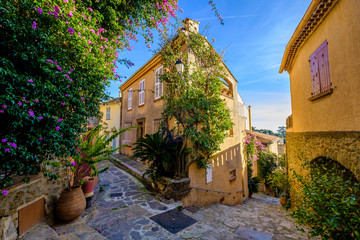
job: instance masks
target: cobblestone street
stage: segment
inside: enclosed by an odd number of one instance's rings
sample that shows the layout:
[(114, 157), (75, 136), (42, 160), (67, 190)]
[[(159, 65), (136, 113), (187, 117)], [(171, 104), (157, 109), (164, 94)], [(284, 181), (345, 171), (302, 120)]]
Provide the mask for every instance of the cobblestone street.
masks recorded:
[[(218, 204), (203, 208), (197, 208), (183, 209), (183, 213), (197, 220), (196, 223), (175, 234), (169, 232), (149, 218), (160, 213), (173, 209), (181, 205), (181, 202), (164, 203), (159, 201), (145, 189), (141, 182), (123, 170), (115, 166), (112, 162), (106, 161), (101, 166), (110, 165), (110, 169), (100, 175), (99, 193), (92, 207), (84, 212), (82, 218), (68, 224), (59, 224), (52, 226), (54, 234), (50, 235), (50, 229), (38, 226), (27, 234), (21, 239), (109, 239), (114, 240), (129, 239), (210, 239), (219, 239), (223, 240), (238, 239), (277, 239), (281, 240), (290, 239), (307, 239), (307, 235), (297, 230), (292, 220), (278, 202), (278, 199), (261, 194), (255, 194), (253, 199), (247, 200), (244, 204), (232, 207)], [(249, 232), (255, 234), (256, 238), (249, 237)]]

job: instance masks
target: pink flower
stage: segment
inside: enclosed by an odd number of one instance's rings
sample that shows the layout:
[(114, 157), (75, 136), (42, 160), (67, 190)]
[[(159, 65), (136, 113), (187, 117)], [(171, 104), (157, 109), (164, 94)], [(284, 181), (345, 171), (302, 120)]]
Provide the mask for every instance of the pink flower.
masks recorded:
[(30, 117), (34, 117), (35, 115), (33, 110), (29, 109), (28, 112), (30, 116)]
[(9, 191), (7, 190), (3, 190), (2, 194), (5, 195), (7, 195)]
[(3, 107), (4, 109), (7, 108), (7, 105), (2, 105), (2, 109)]
[(37, 99), (35, 99), (34, 102), (37, 103), (40, 101)]
[(69, 11), (69, 12), (68, 16), (71, 17), (73, 17), (73, 15), (72, 11)]
[(74, 31), (75, 32), (73, 28), (68, 28), (68, 33), (69, 31), (70, 35), (74, 35)]
[(89, 9), (92, 13), (93, 9), (89, 7), (88, 9)]
[(75, 166), (76, 164), (76, 162), (71, 162), (71, 165)]
[(38, 11), (40, 15), (43, 13), (42, 9), (40, 7), (36, 9), (38, 10)]
[(65, 105), (64, 101), (63, 103), (61, 103), (62, 106), (66, 106)]
[(20, 102), (16, 103), (20, 106), (22, 106), (22, 102)]
[(1, 142), (5, 143), (6, 141), (7, 143), (7, 139), (2, 139)]
[(56, 121), (60, 122), (64, 119), (61, 118)]
[(9, 142), (8, 144), (12, 147), (17, 147), (17, 145), (18, 144), (14, 143)]
[(27, 81), (32, 83), (33, 81), (34, 80), (30, 79)]
[(36, 29), (36, 27), (37, 23), (34, 21), (33, 20), (32, 28), (35, 29)]
[(85, 100), (83, 99), (85, 98), (81, 97), (82, 100)]
[(41, 116), (38, 118), (40, 120), (44, 118)]
[(40, 136), (39, 140), (43, 140), (42, 136), (41, 138)]
[(59, 131), (60, 129), (60, 127), (58, 125), (56, 128), (56, 131)]
[(9, 152), (11, 150), (9, 148), (5, 148), (5, 152)]

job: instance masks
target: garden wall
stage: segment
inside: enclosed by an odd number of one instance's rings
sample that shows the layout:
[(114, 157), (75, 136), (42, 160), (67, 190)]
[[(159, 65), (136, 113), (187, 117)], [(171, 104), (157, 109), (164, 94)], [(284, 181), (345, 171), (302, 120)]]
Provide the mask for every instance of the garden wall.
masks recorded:
[[(16, 239), (19, 232), (19, 210), (23, 209), (36, 202), (41, 199), (45, 199), (45, 214), (47, 215), (54, 216), (55, 210), (55, 204), (65, 186), (65, 182), (66, 172), (61, 172), (59, 179), (53, 181), (45, 178), (41, 175), (32, 176), (29, 184), (22, 183), (16, 184), (8, 188), (9, 192), (6, 196), (0, 196), (0, 239)], [(33, 211), (37, 212), (41, 211), (42, 206), (35, 206), (39, 209), (33, 209)]]
[[(304, 161), (311, 161), (320, 157), (328, 157), (333, 160), (338, 162), (353, 173), (360, 182), (360, 131), (350, 131), (348, 132), (299, 132), (301, 133), (289, 132), (286, 133), (286, 152), (287, 170), (290, 177), (292, 176), (291, 169), (299, 173), (305, 174), (301, 166)], [(292, 189), (297, 189), (293, 186), (292, 184)]]

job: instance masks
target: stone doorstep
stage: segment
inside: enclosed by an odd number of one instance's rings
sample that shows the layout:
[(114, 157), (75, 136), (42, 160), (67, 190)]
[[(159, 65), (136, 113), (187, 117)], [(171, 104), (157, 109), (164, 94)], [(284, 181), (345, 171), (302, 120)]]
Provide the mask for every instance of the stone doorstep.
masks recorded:
[(59, 240), (61, 239), (58, 235), (45, 221), (46, 220), (41, 220), (29, 229), (18, 238), (20, 240), (36, 240), (40, 239), (55, 240)]

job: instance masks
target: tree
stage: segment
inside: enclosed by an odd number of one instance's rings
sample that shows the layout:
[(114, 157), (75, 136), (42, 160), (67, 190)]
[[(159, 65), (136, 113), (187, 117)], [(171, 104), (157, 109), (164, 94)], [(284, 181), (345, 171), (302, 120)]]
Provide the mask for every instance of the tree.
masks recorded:
[[(44, 169), (44, 163), (51, 163), (48, 158), (69, 156), (76, 153), (76, 146), (79, 141), (77, 135), (85, 131), (88, 118), (99, 115), (98, 105), (100, 100), (105, 98), (104, 90), (110, 79), (117, 79), (121, 77), (115, 74), (115, 65), (119, 52), (126, 49), (131, 50), (130, 40), (136, 40), (136, 33), (142, 33), (147, 43), (152, 41), (152, 29), (161, 30), (171, 17), (175, 17), (178, 9), (176, 0), (165, 0), (161, 2), (154, 0), (125, 1), (121, 0), (90, 0), (76, 1), (68, 0), (50, 1), (40, 0), (34, 1), (18, 0), (0, 1), (0, 75), (1, 107), (0, 114), (2, 126), (0, 132), (1, 136), (0, 165), (1, 174), (0, 189), (12, 183), (12, 175), (25, 175), (24, 181), (30, 181), (26, 176), (39, 173), (42, 169), (49, 178), (57, 178), (57, 175)], [(131, 64), (128, 60), (124, 59), (119, 63)]]
[[(171, 122), (175, 122), (174, 131), (176, 136), (182, 139), (181, 144), (176, 155), (177, 173), (179, 177), (187, 176), (190, 164), (196, 162), (199, 167), (206, 168), (208, 161), (216, 151), (220, 150), (220, 145), (227, 136), (227, 131), (231, 129), (232, 124), (229, 110), (220, 96), (222, 87), (221, 77), (226, 76), (226, 72), (220, 55), (215, 51), (207, 40), (197, 32), (179, 31), (178, 35), (171, 39), (166, 41), (160, 52), (164, 69), (166, 69), (160, 79), (166, 83), (166, 93), (164, 97), (166, 104), (163, 113), (163, 121), (168, 128)], [(184, 64), (184, 72), (179, 76), (175, 67), (175, 62), (180, 58)]]
[(286, 127), (284, 126), (279, 126), (277, 132), (277, 133), (279, 137), (284, 138), (286, 137)]

